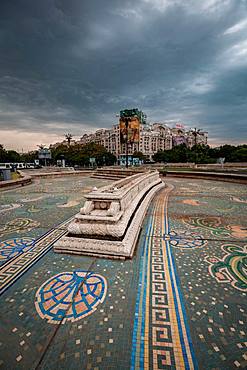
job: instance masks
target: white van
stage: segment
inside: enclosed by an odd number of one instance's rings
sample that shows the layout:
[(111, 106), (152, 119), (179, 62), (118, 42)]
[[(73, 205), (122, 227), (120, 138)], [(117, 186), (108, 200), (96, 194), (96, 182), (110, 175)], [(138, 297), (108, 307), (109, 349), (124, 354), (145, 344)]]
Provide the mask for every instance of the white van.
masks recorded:
[(0, 163), (0, 169), (11, 169), (12, 168), (11, 163)]

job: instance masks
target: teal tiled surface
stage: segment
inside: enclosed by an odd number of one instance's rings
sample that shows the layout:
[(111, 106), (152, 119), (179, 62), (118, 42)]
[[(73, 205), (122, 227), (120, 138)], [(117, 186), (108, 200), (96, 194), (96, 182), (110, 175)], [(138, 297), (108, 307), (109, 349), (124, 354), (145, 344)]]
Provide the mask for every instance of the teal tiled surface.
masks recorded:
[[(154, 212), (152, 204), (146, 216), (134, 258), (126, 261), (109, 260), (80, 256), (74, 256), (55, 254), (52, 249), (39, 260), (2, 294), (0, 304), (1, 327), (0, 344), (0, 367), (4, 369), (112, 369), (125, 369), (131, 367), (131, 358), (135, 344), (134, 337), (134, 321), (139, 288), (143, 290), (146, 286), (139, 286), (141, 267), (141, 258), (147, 235), (156, 244), (160, 238), (169, 238), (177, 274), (185, 307), (185, 312), (199, 369), (221, 369), (244, 368), (246, 363), (246, 290), (237, 290), (231, 282), (231, 269), (227, 269), (229, 281), (217, 280), (210, 268), (209, 259), (224, 260), (226, 253), (223, 246), (227, 244), (235, 245), (241, 248), (247, 244), (246, 227), (246, 188), (242, 185), (201, 180), (170, 179), (167, 181), (175, 187), (169, 196), (168, 211), (170, 232), (174, 232), (172, 246), (171, 235), (162, 235), (155, 231), (148, 235), (148, 225)], [(95, 179), (73, 177), (55, 179), (41, 179), (34, 184), (17, 190), (0, 193), (0, 227), (1, 241), (23, 237), (38, 238), (76, 213), (83, 204), (83, 194), (95, 185)], [(40, 317), (35, 307), (36, 294), (42, 284), (57, 274), (76, 270), (93, 271), (107, 279), (107, 293), (104, 300), (90, 316), (86, 316), (80, 320), (58, 325), (49, 323)], [(27, 219), (32, 221), (22, 224), (12, 222), (17, 219)], [(194, 243), (199, 236), (204, 243)], [(150, 332), (149, 339), (151, 348), (153, 337)], [(175, 368), (173, 360), (167, 368)], [(5, 266), (6, 260), (1, 259), (1, 265)], [(98, 186), (108, 183), (100, 180)], [(11, 205), (12, 209), (6, 211), (7, 205)], [(140, 363), (144, 368), (145, 358)], [(149, 361), (150, 369), (154, 365)]]

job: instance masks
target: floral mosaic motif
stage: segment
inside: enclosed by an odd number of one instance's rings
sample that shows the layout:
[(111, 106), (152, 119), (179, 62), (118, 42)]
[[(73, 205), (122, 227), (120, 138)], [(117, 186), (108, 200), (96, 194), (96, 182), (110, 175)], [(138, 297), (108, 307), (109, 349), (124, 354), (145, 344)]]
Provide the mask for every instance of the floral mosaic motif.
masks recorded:
[(35, 239), (29, 238), (13, 238), (15, 239), (11, 239), (0, 242), (0, 262), (11, 259), (11, 258), (16, 257), (16, 256), (29, 250), (35, 243)]
[(204, 260), (210, 264), (209, 269), (209, 273), (220, 283), (229, 283), (235, 288), (241, 291), (247, 292), (247, 245), (241, 246), (230, 244), (232, 245), (228, 244), (221, 247), (224, 252), (227, 254), (221, 259), (217, 257), (213, 257), (207, 256)]
[(2, 227), (0, 229), (0, 236), (11, 233), (16, 232), (16, 233), (29, 231), (33, 229), (35, 227), (39, 226), (39, 222), (35, 221), (31, 219), (25, 218), (17, 218), (8, 222)]
[(231, 231), (227, 228), (222, 225), (222, 222), (220, 217), (210, 216), (212, 217), (197, 217), (191, 216), (193, 217), (185, 217), (183, 220), (184, 223), (189, 226), (195, 228), (200, 228), (208, 230), (211, 234), (215, 236), (228, 237), (231, 235)]
[(106, 279), (102, 276), (93, 272), (90, 272), (79, 270), (72, 272), (63, 272), (54, 276), (45, 282), (37, 291), (35, 305), (37, 312), (42, 319), (47, 319), (48, 323), (54, 324), (63, 323), (63, 324), (67, 321), (73, 322), (81, 319), (86, 316), (91, 315), (97, 308), (98, 304), (103, 302), (105, 298), (107, 289), (107, 284)]
[(199, 235), (197, 233), (183, 230), (177, 230), (177, 232), (176, 232), (172, 230), (168, 234), (164, 234), (164, 240), (169, 242), (170, 245), (176, 248), (180, 248), (189, 249), (198, 248), (202, 247), (208, 243)]

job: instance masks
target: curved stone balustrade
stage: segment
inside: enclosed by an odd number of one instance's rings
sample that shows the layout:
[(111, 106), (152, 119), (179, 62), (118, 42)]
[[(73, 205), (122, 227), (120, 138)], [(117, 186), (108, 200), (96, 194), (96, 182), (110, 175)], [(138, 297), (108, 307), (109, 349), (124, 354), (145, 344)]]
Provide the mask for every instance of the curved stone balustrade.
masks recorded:
[(54, 250), (58, 252), (67, 252), (83, 254), (101, 254), (101, 255), (129, 257), (133, 254), (135, 242), (137, 239), (146, 209), (156, 191), (162, 188), (164, 184), (160, 179), (158, 171), (153, 171), (134, 175), (124, 179), (122, 179), (100, 189), (95, 189), (90, 193), (86, 195), (86, 201), (84, 206), (69, 225), (67, 235), (55, 243)]
[(159, 174), (156, 170), (155, 172), (146, 173), (135, 175), (125, 179), (115, 182), (113, 186), (111, 185), (90, 193), (86, 197), (86, 201), (84, 206), (81, 210), (79, 214), (75, 216), (75, 220), (68, 226), (68, 232), (74, 235), (97, 235), (102, 236), (109, 235), (116, 238), (120, 238), (125, 232), (128, 223), (131, 216), (134, 212), (140, 201), (148, 190), (160, 182)]

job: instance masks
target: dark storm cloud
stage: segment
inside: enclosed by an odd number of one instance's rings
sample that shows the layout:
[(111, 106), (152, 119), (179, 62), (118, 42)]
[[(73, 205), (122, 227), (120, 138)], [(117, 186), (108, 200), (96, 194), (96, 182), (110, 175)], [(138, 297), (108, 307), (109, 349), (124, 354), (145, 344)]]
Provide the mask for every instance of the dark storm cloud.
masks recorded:
[(26, 0), (11, 1), (3, 0), (0, 7), (0, 124), (2, 129), (18, 129), (22, 131), (61, 133), (70, 128), (78, 135), (85, 129), (96, 127), (109, 127), (116, 122), (115, 114), (122, 108), (137, 106), (147, 112), (151, 121), (171, 119), (182, 120), (188, 125), (195, 125), (207, 129), (210, 137), (238, 140), (242, 141), (246, 123), (247, 109), (246, 99), (247, 91), (247, 4), (245, 0), (207, 0), (202, 2), (195, 0), (150, 0), (122, 1), (44, 0), (40, 1)]

